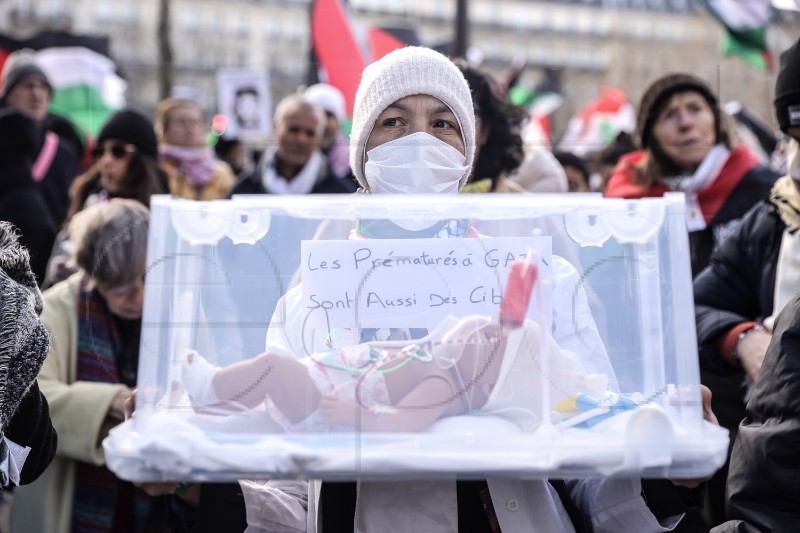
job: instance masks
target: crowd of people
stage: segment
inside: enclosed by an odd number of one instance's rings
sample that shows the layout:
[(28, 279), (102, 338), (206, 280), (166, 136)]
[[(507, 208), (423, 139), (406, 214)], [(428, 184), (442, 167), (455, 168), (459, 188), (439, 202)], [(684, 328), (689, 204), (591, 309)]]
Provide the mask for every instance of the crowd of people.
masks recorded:
[[(791, 531), (800, 516), (800, 495), (791, 472), (798, 460), (796, 391), (800, 380), (793, 360), (800, 312), (800, 236), (800, 41), (782, 54), (774, 101), (777, 121), (785, 138), (786, 168), (772, 168), (759, 160), (737, 136), (712, 87), (689, 72), (663, 74), (645, 89), (638, 106), (637, 129), (586, 159), (568, 152), (525, 146), (520, 135), (527, 113), (509, 102), (492, 76), (480, 68), (419, 46), (396, 50), (366, 68), (356, 95), (349, 142), (342, 127), (348, 113), (342, 93), (329, 84), (312, 85), (282, 99), (275, 108), (271, 145), (253, 165), (241, 140), (223, 138), (210, 147), (201, 105), (183, 97), (160, 101), (154, 120), (134, 109), (122, 109), (109, 118), (93, 141), (86, 144), (65, 119), (47, 113), (53, 90), (45, 73), (26, 50), (8, 56), (0, 82), (0, 332), (0, 434), (0, 479), (4, 487), (31, 484), (14, 492), (10, 531), (84, 532), (329, 531), (576, 531)], [(150, 198), (159, 193), (192, 200), (224, 199), (236, 194), (581, 193), (600, 190), (607, 197), (638, 199), (678, 191), (685, 195), (702, 382), (713, 394), (705, 416), (731, 430), (730, 462), (710, 480), (587, 479), (370, 482), (268, 481), (261, 482), (132, 484), (117, 478), (104, 464), (102, 439), (134, 409), (143, 304)], [(290, 370), (303, 355), (295, 316), (279, 316), (265, 341)], [(492, 504), (514, 500), (520, 508)]]

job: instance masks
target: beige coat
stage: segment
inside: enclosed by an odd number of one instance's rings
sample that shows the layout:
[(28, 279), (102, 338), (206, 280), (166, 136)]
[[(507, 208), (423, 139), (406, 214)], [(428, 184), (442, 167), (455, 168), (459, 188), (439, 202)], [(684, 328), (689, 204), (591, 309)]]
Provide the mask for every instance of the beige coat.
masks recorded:
[(49, 467), (37, 481), (16, 490), (12, 513), (12, 533), (46, 532), (51, 533), (69, 533), (71, 525), (75, 477), (75, 461), (82, 461), (97, 465), (105, 464), (101, 442), (112, 426), (105, 419), (114, 396), (126, 386), (89, 382), (76, 382), (77, 342), (77, 302), (80, 272), (44, 292), (44, 309), (41, 318), (52, 336), (51, 348), (38, 377), (39, 385), (49, 404), (52, 421), (58, 435), (57, 455)]

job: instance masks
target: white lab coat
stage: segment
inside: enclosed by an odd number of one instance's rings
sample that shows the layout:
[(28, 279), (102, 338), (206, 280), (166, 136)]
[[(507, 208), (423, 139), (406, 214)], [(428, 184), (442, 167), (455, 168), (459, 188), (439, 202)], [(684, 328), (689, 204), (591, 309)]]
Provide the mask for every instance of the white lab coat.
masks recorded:
[[(361, 533), (395, 531), (452, 533), (457, 530), (456, 481), (419, 481), (359, 482), (354, 532)], [(576, 270), (564, 259), (553, 255), (553, 337), (560, 347), (575, 352), (588, 372), (608, 374), (608, 387), (615, 391), (618, 387), (614, 373), (592, 316)], [(627, 531), (654, 532), (671, 531), (683, 516), (671, 517), (661, 525), (648, 509), (642, 496), (639, 479), (575, 479), (566, 481), (573, 500), (584, 515), (591, 517), (595, 533)], [(570, 519), (557, 493), (546, 480), (523, 480), (496, 478), (487, 481), (501, 529), (505, 532), (575, 532)], [(266, 350), (300, 357), (326, 349), (322, 343), (330, 332), (314, 326), (325, 323), (301, 309), (300, 286), (289, 291), (278, 306), (267, 336)], [(264, 531), (297, 531), (304, 518), (308, 532), (318, 531), (318, 512), (319, 481), (311, 481), (304, 497), (298, 496), (307, 512), (305, 517), (296, 515), (297, 507), (285, 504), (285, 493), (277, 494), (269, 488), (243, 485), (250, 523), (250, 511), (263, 507), (270, 516), (264, 521), (263, 512), (259, 524), (269, 524), (273, 529), (261, 525)], [(340, 345), (357, 344), (360, 340), (356, 331), (338, 330), (333, 336)], [(248, 528), (247, 533), (258, 533), (262, 530)], [(268, 502), (277, 497), (281, 503), (277, 505)]]

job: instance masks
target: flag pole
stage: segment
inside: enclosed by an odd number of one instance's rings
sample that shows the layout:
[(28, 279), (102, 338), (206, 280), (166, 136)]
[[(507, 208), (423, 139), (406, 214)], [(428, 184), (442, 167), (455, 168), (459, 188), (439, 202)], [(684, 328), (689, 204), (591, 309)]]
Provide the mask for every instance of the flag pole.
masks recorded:
[(456, 0), (455, 37), (452, 51), (451, 52), (453, 57), (465, 57), (469, 43), (468, 26), (468, 0)]

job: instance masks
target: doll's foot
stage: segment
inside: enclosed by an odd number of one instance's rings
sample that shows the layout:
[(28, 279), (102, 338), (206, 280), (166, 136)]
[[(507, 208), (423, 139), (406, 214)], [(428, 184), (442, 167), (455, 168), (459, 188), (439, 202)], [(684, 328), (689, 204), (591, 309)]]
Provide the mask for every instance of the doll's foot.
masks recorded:
[(219, 400), (214, 390), (212, 381), (219, 367), (212, 365), (201, 356), (195, 350), (186, 350), (183, 355), (181, 366), (182, 385), (194, 406), (209, 406), (218, 402)]

